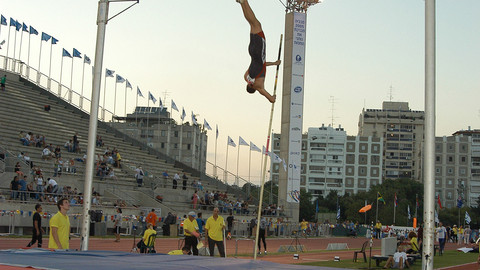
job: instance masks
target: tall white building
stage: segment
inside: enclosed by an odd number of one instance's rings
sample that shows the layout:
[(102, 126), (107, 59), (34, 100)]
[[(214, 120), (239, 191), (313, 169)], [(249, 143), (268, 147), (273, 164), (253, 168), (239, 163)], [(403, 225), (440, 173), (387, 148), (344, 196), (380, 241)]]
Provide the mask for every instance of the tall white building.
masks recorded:
[[(365, 137), (355, 136), (347, 136), (346, 131), (340, 127), (336, 128), (323, 126), (321, 127), (308, 129), (308, 133), (302, 136), (301, 168), (301, 188), (311, 192), (315, 198), (321, 196), (326, 196), (331, 191), (337, 191), (338, 194), (343, 195), (346, 193), (354, 194), (360, 191), (365, 191), (369, 190), (371, 186), (382, 182), (381, 172), (382, 168), (382, 162), (383, 142), (382, 138)], [(273, 138), (273, 151), (278, 155), (280, 150), (279, 146), (280, 134), (274, 134)], [(278, 171), (282, 167), (275, 163), (272, 168), (272, 178), (275, 182), (278, 178)]]

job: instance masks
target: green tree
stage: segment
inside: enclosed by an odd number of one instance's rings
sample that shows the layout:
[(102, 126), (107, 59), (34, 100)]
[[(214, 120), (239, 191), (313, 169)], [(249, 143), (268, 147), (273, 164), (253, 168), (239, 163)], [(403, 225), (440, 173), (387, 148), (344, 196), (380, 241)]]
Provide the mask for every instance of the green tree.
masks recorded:
[(308, 192), (301, 188), (300, 193), (300, 205), (299, 218), (299, 222), (303, 219), (307, 220), (308, 221), (313, 222), (315, 217), (315, 206), (312, 202), (312, 193)]

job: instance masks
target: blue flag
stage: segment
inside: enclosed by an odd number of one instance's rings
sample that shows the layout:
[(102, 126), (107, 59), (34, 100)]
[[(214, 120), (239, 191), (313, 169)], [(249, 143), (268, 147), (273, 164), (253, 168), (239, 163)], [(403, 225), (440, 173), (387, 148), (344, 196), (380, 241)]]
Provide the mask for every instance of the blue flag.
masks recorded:
[(216, 139), (218, 139), (219, 134), (218, 125), (216, 125)]
[(106, 68), (105, 76), (108, 77), (114, 77), (114, 75), (112, 75), (116, 72), (115, 71), (107, 69)]
[(1, 14), (1, 18), (0, 23), (3, 25), (7, 25), (7, 21), (5, 17), (2, 15)]
[(126, 80), (126, 87), (132, 89), (132, 86), (128, 80)]
[(463, 201), (461, 197), (459, 197), (457, 201), (457, 207), (460, 208), (463, 206)]
[(16, 21), (16, 26), (15, 24), (16, 30), (16, 31), (20, 31), (18, 30), (22, 29), (22, 24), (20, 22)]
[(9, 26), (16, 26), (17, 24), (16, 20), (14, 20), (14, 19), (10, 17), (10, 22)]
[(171, 102), (171, 106), (172, 110), (177, 110), (175, 111), (179, 112), (178, 108), (174, 101), (173, 100), (172, 98)]
[(468, 225), (471, 221), (471, 219), (467, 211), (465, 213), (465, 221)]
[(31, 34), (38, 35), (38, 31), (34, 28), (31, 26), (30, 25), (30, 29), (29, 33)]
[(138, 86), (137, 87), (137, 95), (141, 97), (144, 97)]
[(26, 32), (28, 32), (28, 26), (24, 23), (23, 22), (22, 30)]
[(63, 57), (67, 57), (72, 58), (72, 57), (68, 51), (63, 48), (62, 55)]
[(52, 36), (51, 44), (55, 44), (59, 41), (56, 39)]
[(205, 118), (204, 121), (204, 127), (209, 130), (212, 130), (211, 126), (209, 124)]
[(116, 77), (116, 83), (121, 83), (125, 82), (125, 79), (121, 76), (117, 74)]
[(84, 63), (86, 63), (90, 65), (91, 63), (91, 62), (90, 58), (86, 55), (84, 55)]
[(336, 218), (336, 219), (340, 219), (341, 215), (340, 207), (338, 207)]
[(81, 53), (77, 50), (74, 48), (73, 49), (73, 57), (75, 57), (82, 58)]
[(154, 104), (155, 104), (157, 100), (156, 99), (150, 91), (149, 93), (149, 100), (152, 100)]
[(51, 37), (51, 36), (43, 32), (42, 33), (41, 40), (44, 41), (48, 41)]
[(320, 212), (319, 211), (318, 198), (316, 201), (316, 213)]

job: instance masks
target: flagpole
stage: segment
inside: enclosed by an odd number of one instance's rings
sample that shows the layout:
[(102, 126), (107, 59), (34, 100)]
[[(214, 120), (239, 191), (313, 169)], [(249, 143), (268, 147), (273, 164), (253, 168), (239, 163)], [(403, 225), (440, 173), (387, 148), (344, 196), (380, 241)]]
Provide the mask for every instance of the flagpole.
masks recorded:
[(235, 183), (238, 187), (239, 180), (238, 177), (239, 177), (238, 173), (239, 165), (239, 153), (241, 144), (240, 143), (240, 136), (239, 138), (239, 142), (237, 152), (237, 159), (236, 174)]
[[(17, 32), (18, 32), (16, 29), (15, 33), (14, 42), (14, 51), (13, 58), (11, 59), (15, 60), (16, 58), (16, 40)], [(13, 71), (15, 71), (15, 61), (13, 61)]]
[(224, 174), (225, 174), (225, 178), (224, 180), (225, 184), (227, 184), (228, 172), (227, 168), (228, 164), (228, 151), (229, 147), (228, 140), (227, 141), (227, 145), (226, 158), (226, 162)]
[[(54, 37), (52, 35), (51, 40), (50, 57), (49, 66), (48, 83), (48, 87), (50, 90), (51, 80), (51, 70), (52, 56), (53, 40)], [(61, 84), (60, 82), (59, 95), (60, 97), (61, 95)], [(62, 56), (62, 64), (63, 62), (63, 54)]]
[(218, 179), (217, 168), (217, 150), (218, 134), (217, 136), (218, 132), (218, 125), (216, 125), (216, 132), (215, 147), (214, 164), (214, 176), (217, 180)]
[[(116, 103), (117, 89), (117, 85), (118, 83), (115, 76), (116, 83), (115, 81), (115, 85), (114, 100), (114, 104), (113, 115), (116, 116)], [(113, 119), (112, 120), (113, 122)]]
[(23, 29), (23, 24), (22, 26), (21, 35), (20, 46), (19, 51), (19, 55), (18, 60), (21, 61), (21, 55), (23, 40), (23, 34), (24, 30)]
[(417, 214), (418, 208), (418, 194), (416, 194), (415, 210), (415, 218), (418, 218)]
[[(29, 67), (30, 51), (30, 47), (31, 35), (29, 31), (28, 49), (27, 56), (27, 69), (26, 73), (27, 71), (26, 75), (27, 73), (27, 78), (29, 77), (29, 73), (30, 65)], [(31, 26), (30, 27), (31, 29)]]
[(249, 161), (248, 176), (248, 182), (251, 183), (251, 151), (252, 153), (251, 148), (251, 141), (250, 143), (249, 157)]
[(149, 91), (149, 94), (147, 102), (147, 111), (148, 109), (147, 115), (147, 119), (146, 140), (147, 145), (148, 145), (149, 131), (149, 122), (150, 108), (149, 103), (150, 99), (150, 95), (151, 95)]
[(105, 107), (106, 91), (106, 84), (107, 72), (105, 72), (104, 86), (103, 97), (102, 115), (102, 121), (105, 121)]
[(81, 93), (79, 102), (80, 108), (83, 108), (84, 91), (84, 78), (85, 62), (85, 58), (84, 61), (82, 71), (82, 82)]
[(135, 128), (137, 131), (137, 139), (138, 137), (138, 113), (136, 109), (137, 109), (138, 105), (138, 95), (139, 95), (138, 91), (139, 89), (137, 85), (136, 103), (135, 108), (134, 113), (135, 111)]
[[(62, 80), (63, 66), (63, 60), (64, 58), (62, 54), (61, 67), (60, 77), (59, 81), (58, 96), (61, 97), (62, 84)], [(48, 83), (50, 86), (50, 74), (49, 77), (49, 83)]]
[[(184, 118), (183, 114), (184, 110), (182, 107), (182, 120), (180, 128), (180, 141), (179, 146), (180, 144), (179, 151), (178, 159), (181, 163), (182, 156), (181, 147), (183, 143), (183, 135), (182, 137), (183, 129)], [(193, 146), (192, 151), (193, 153), (194, 148)], [(193, 164), (193, 158), (192, 160), (192, 166)], [(194, 134), (193, 139), (195, 135)], [(192, 125), (193, 127), (193, 122)], [(195, 130), (194, 128), (193, 131)], [(194, 143), (193, 145), (195, 145)]]
[(73, 89), (72, 91), (73, 83), (73, 70), (74, 66), (73, 65), (74, 61), (74, 57), (75, 57), (73, 54), (71, 61), (72, 62), (71, 67), (71, 78), (69, 92), (68, 100), (71, 104), (72, 99)]
[(125, 83), (125, 100), (124, 104), (125, 120), (125, 132), (126, 130), (126, 125), (127, 113), (126, 109), (127, 99), (127, 83)]
[[(37, 73), (37, 78), (36, 78), (38, 85), (40, 82), (40, 71), (41, 59), (42, 47), (43, 39), (42, 41), (43, 33), (42, 31), (42, 35), (40, 41), (39, 59), (39, 61)], [(47, 88), (50, 89), (49, 84)], [(8, 47), (7, 48), (8, 50)]]
[(9, 25), (8, 37), (7, 48), (7, 54), (5, 60), (5, 69), (8, 70), (8, 59), (9, 49), (10, 39), (10, 35), (11, 25)]
[(379, 196), (377, 195), (379, 195), (377, 191), (376, 207), (376, 213), (375, 222), (379, 221), (378, 220), (378, 200)]

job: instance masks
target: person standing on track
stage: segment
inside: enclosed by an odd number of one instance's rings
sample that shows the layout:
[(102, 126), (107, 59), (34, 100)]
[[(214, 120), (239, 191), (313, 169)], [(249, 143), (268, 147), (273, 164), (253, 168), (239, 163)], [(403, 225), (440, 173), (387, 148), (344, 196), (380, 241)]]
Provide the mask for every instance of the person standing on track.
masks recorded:
[(275, 95), (271, 95), (266, 91), (264, 86), (267, 66), (280, 65), (281, 61), (279, 59), (275, 62), (266, 62), (266, 45), (265, 36), (261, 24), (256, 17), (247, 0), (235, 0), (241, 5), (245, 19), (246, 19), (250, 26), (250, 42), (248, 50), (251, 57), (251, 62), (249, 68), (244, 74), (244, 78), (247, 83), (247, 87), (246, 88), (247, 92), (252, 94), (257, 91), (268, 99), (272, 103), (274, 103), (276, 99)]
[(42, 218), (41, 218), (40, 214), (42, 211), (42, 207), (40, 204), (36, 204), (35, 208), (35, 212), (33, 216), (33, 222), (32, 239), (27, 246), (27, 247), (31, 247), (33, 245), (38, 241), (38, 247), (41, 248), (42, 246), (42, 234), (45, 233), (41, 225)]
[(219, 253), (221, 257), (225, 257), (225, 247), (223, 242), (224, 238), (224, 234), (223, 234), (225, 227), (225, 223), (223, 217), (218, 215), (219, 210), (216, 206), (213, 211), (213, 216), (207, 219), (205, 227), (205, 237), (208, 242), (210, 256), (214, 257), (214, 253), (215, 245), (217, 246)]

